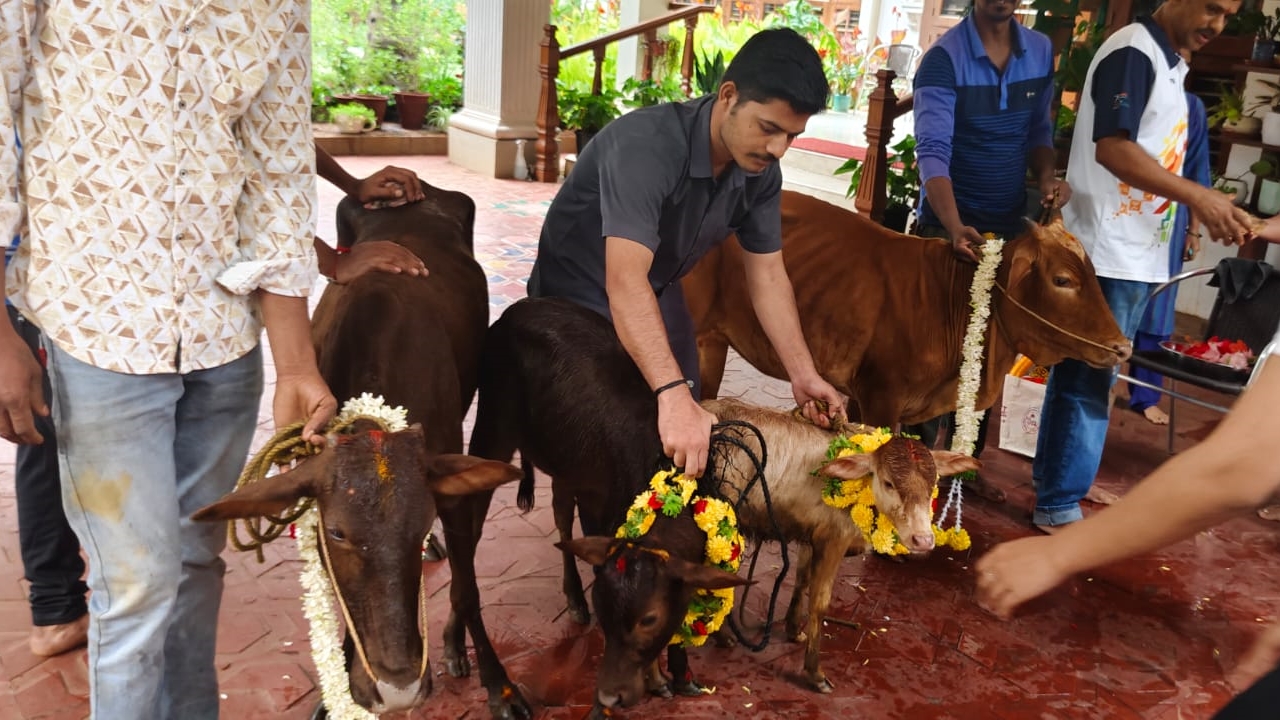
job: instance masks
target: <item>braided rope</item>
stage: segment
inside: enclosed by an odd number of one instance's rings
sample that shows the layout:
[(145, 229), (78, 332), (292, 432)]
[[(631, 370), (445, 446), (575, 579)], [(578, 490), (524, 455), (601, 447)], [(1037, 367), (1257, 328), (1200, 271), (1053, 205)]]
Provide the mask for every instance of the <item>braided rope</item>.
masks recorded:
[[(323, 446), (318, 446), (304, 440), (300, 434), (305, 423), (299, 422), (281, 428), (248, 462), (237, 480), (235, 489), (238, 490), (266, 478), (275, 466), (290, 466), (293, 462), (317, 455), (323, 450)], [(263, 547), (278, 538), (310, 508), (314, 500), (308, 497), (301, 500), (282, 514), (245, 518), (228, 522), (228, 541), (236, 551), (253, 551), (259, 563), (265, 562)], [(326, 427), (325, 434), (340, 432), (350, 427), (355, 420), (340, 421), (335, 419)], [(249, 540), (241, 540), (240, 529), (247, 534)]]

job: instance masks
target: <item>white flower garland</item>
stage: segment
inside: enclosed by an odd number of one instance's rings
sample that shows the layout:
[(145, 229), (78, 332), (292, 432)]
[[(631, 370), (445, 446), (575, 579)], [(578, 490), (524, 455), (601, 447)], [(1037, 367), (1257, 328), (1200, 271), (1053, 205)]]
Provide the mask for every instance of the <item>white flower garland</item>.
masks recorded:
[[(300, 581), (304, 591), (302, 599), (303, 611), (308, 622), (312, 658), (317, 670), (323, 703), (331, 720), (377, 720), (377, 716), (358, 706), (351, 697), (348, 675), (342, 650), (340, 628), (334, 608), (334, 594), (318, 550), (318, 537), (320, 513), (315, 504), (297, 520), (296, 540), (303, 565)], [(407, 428), (407, 411), (401, 407), (388, 407), (382, 397), (365, 393), (346, 402), (337, 418), (340, 423), (348, 423), (360, 416), (381, 422), (389, 432), (398, 432)]]
[[(982, 378), (984, 343), (991, 311), (991, 292), (1001, 260), (1004, 240), (989, 236), (982, 246), (982, 254), (971, 285), (970, 301), (971, 313), (962, 346), (962, 356), (955, 414), (957, 423), (952, 432), (951, 451), (969, 455), (973, 454), (977, 441), (980, 413), (975, 409)], [(955, 527), (957, 531), (961, 528), (962, 498), (962, 481), (953, 480), (945, 505), (938, 516), (937, 524), (941, 527), (954, 503), (955, 509)]]

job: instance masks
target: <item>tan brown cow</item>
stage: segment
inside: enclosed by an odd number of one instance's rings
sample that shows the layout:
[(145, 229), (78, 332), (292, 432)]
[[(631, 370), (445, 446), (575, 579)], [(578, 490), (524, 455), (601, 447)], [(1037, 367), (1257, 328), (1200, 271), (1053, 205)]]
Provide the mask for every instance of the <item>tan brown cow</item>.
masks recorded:
[[(861, 420), (877, 426), (920, 422), (954, 410), (963, 337), (969, 316), (969, 289), (976, 266), (957, 260), (946, 241), (904, 235), (887, 230), (866, 217), (801, 194), (784, 191), (782, 203), (783, 255), (795, 292), (802, 328), (820, 374), (857, 403)], [(1059, 223), (1035, 227), (1006, 243), (992, 296), (992, 319), (986, 337), (985, 367), (977, 408), (990, 408), (1002, 386), (1001, 379), (1019, 352), (1046, 366), (1072, 356), (1097, 367), (1110, 367), (1128, 358), (1132, 346), (1118, 328), (1101, 293), (1092, 264), (1076, 239)], [(755, 316), (745, 286), (740, 245), (732, 239), (701, 261), (682, 282), (697, 331), (704, 398), (716, 397), (729, 345), (764, 373), (785, 379), (785, 372)]]

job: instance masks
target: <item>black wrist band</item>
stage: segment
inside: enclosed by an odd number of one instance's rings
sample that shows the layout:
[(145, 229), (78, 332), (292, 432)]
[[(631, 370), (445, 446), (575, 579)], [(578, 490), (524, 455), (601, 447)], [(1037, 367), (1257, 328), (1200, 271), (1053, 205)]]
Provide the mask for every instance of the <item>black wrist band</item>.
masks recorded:
[(687, 386), (691, 391), (694, 385), (693, 381), (682, 378), (668, 383), (659, 387), (654, 390), (654, 396), (656, 397), (665, 391), (682, 385)]

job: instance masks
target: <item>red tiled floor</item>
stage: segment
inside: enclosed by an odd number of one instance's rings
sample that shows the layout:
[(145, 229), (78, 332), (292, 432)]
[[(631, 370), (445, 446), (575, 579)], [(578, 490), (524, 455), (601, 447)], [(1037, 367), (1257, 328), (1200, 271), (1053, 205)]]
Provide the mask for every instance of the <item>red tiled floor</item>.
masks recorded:
[[(1207, 718), (1231, 695), (1224, 679), (1263, 622), (1277, 617), (1278, 526), (1250, 518), (1234, 521), (1158, 553), (1099, 570), (1056, 589), (1006, 624), (985, 614), (972, 603), (971, 560), (999, 541), (1029, 533), (1029, 460), (990, 447), (984, 454), (985, 474), (1010, 493), (1003, 506), (972, 500), (964, 509), (975, 547), (968, 553), (939, 552), (924, 561), (897, 563), (866, 557), (845, 559), (832, 604), (832, 615), (859, 626), (827, 623), (823, 664), (836, 689), (830, 696), (814, 695), (799, 680), (802, 651), (782, 637), (781, 620), (774, 626), (772, 643), (761, 653), (710, 647), (690, 653), (694, 671), (717, 692), (698, 699), (651, 700), (621, 716), (657, 720), (726, 717), (998, 720), (1057, 719), (1160, 720)], [(537, 509), (520, 516), (511, 485), (498, 492), (478, 558), (485, 619), (508, 672), (535, 706), (537, 720), (578, 720), (588, 709), (601, 640), (594, 627), (575, 626), (564, 613), (547, 488), (539, 487)], [(296, 550), (287, 540), (267, 549), (265, 564), (231, 551), (217, 657), (224, 696), (223, 716), (232, 720), (308, 718), (318, 699), (298, 597)], [(20, 579), (10, 448), (0, 449), (0, 573), (0, 669), (0, 719), (83, 718), (87, 712), (84, 652), (41, 661), (26, 651), (28, 614)], [(522, 296), (540, 221), (554, 186), (479, 178), (438, 158), (342, 158), (354, 175), (363, 176), (389, 162), (413, 168), (436, 185), (467, 191), (477, 202), (476, 252), (490, 279), (494, 319), (512, 298)], [(1102, 485), (1122, 491), (1164, 459), (1164, 430), (1127, 411), (1116, 411), (1100, 475)], [(436, 688), (427, 706), (408, 717), (484, 719), (490, 716), (476, 678), (451, 679), (437, 670)], [(785, 383), (764, 378), (734, 358), (723, 392), (782, 407), (790, 398)], [(447, 565), (425, 566), (429, 589), (432, 653), (439, 654), (439, 632), (447, 612)], [(1178, 448), (1184, 448), (1207, 435), (1217, 418), (1210, 413), (1180, 406)], [(761, 582), (748, 604), (759, 617), (778, 563), (776, 552), (762, 556)], [(332, 240), (332, 216), (338, 193), (322, 183), (322, 236)], [(258, 443), (270, 434), (269, 410), (263, 406)]]

